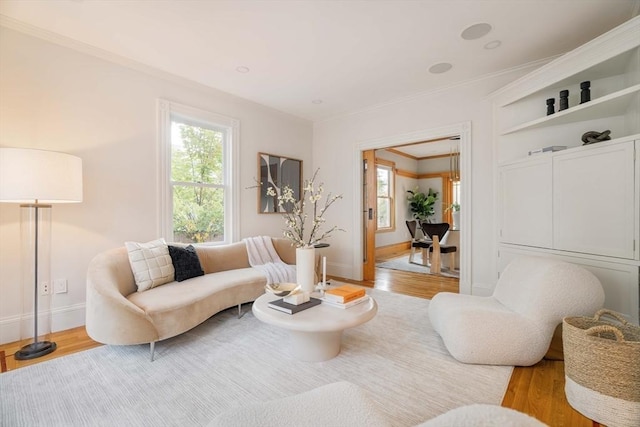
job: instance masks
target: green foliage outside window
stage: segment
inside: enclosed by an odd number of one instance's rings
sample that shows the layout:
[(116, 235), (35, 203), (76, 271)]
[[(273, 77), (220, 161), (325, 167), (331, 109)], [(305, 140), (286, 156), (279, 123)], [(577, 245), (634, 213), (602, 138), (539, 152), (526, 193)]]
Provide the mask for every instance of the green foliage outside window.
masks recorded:
[(173, 218), (174, 240), (184, 242), (199, 243), (220, 240), (224, 239), (224, 181), (223, 132), (176, 122), (172, 122), (172, 126), (176, 126), (179, 133), (179, 139), (174, 130), (172, 140), (172, 153), (171, 176), (173, 184)]

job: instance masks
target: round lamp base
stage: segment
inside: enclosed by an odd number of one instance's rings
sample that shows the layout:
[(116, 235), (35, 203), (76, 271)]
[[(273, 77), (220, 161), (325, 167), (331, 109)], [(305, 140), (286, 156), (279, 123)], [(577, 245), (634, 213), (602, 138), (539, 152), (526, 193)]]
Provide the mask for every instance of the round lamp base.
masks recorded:
[(14, 356), (16, 360), (28, 360), (40, 357), (51, 353), (56, 350), (57, 346), (55, 342), (42, 341), (40, 342), (36, 342), (23, 347), (18, 351), (16, 352)]

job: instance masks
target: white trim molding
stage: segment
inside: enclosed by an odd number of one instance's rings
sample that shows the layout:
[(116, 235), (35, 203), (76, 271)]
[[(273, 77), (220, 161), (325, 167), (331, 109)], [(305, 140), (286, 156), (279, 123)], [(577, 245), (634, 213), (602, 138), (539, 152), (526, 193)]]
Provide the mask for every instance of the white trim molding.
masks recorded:
[[(71, 329), (85, 325), (85, 303), (72, 305), (39, 312), (38, 319), (39, 330), (55, 332)], [(19, 341), (26, 338), (33, 339), (33, 313), (26, 313), (23, 315), (14, 316), (0, 319), (0, 344), (4, 344)]]
[[(471, 122), (467, 121), (437, 128), (428, 129), (397, 135), (360, 141), (354, 148), (354, 172), (355, 194), (362, 194), (362, 152), (367, 150), (383, 148), (456, 135), (460, 135), (460, 171), (464, 183), (461, 187), (461, 205), (465, 207), (461, 210), (460, 285), (460, 293), (467, 294), (472, 294), (471, 267), (471, 227), (472, 207), (471, 198), (472, 190), (471, 169), (472, 161)], [(363, 215), (362, 197), (353, 197), (353, 218), (354, 230), (358, 230), (354, 235), (354, 256), (352, 268), (353, 275), (355, 280), (362, 280), (363, 274)]]

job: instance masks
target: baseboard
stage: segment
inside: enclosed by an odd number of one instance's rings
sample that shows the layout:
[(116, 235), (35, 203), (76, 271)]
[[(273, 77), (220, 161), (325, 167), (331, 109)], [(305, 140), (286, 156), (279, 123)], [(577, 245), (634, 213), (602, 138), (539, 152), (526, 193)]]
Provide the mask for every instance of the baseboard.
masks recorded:
[(378, 247), (375, 248), (375, 258), (383, 257), (397, 253), (403, 252), (411, 249), (411, 242), (402, 242), (399, 243)]
[(328, 269), (327, 274), (331, 276), (347, 278), (354, 277), (352, 276), (353, 270), (352, 264), (334, 263), (328, 263), (327, 269)]
[[(85, 303), (63, 307), (39, 313), (38, 320), (38, 327), (40, 331), (47, 331), (55, 332), (70, 329), (85, 325)], [(0, 344), (4, 344), (21, 340), (33, 336), (33, 314), (30, 313), (23, 316), (16, 316), (0, 319)]]

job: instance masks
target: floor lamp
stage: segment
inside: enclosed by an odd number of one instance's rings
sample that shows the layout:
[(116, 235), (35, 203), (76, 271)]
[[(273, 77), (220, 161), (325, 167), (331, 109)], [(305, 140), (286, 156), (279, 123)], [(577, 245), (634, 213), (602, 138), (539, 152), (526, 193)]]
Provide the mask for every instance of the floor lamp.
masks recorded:
[(62, 153), (32, 149), (10, 148), (0, 148), (0, 203), (20, 203), (21, 211), (21, 235), (23, 247), (28, 250), (23, 252), (23, 271), (30, 274), (24, 274), (25, 286), (33, 287), (34, 308), (33, 306), (34, 342), (23, 347), (15, 353), (15, 360), (26, 360), (40, 357), (55, 351), (56, 343), (48, 341), (39, 341), (38, 332), (38, 314), (39, 284), (49, 280), (50, 245), (51, 207), (53, 203), (76, 203), (82, 201), (82, 160), (78, 157)]

